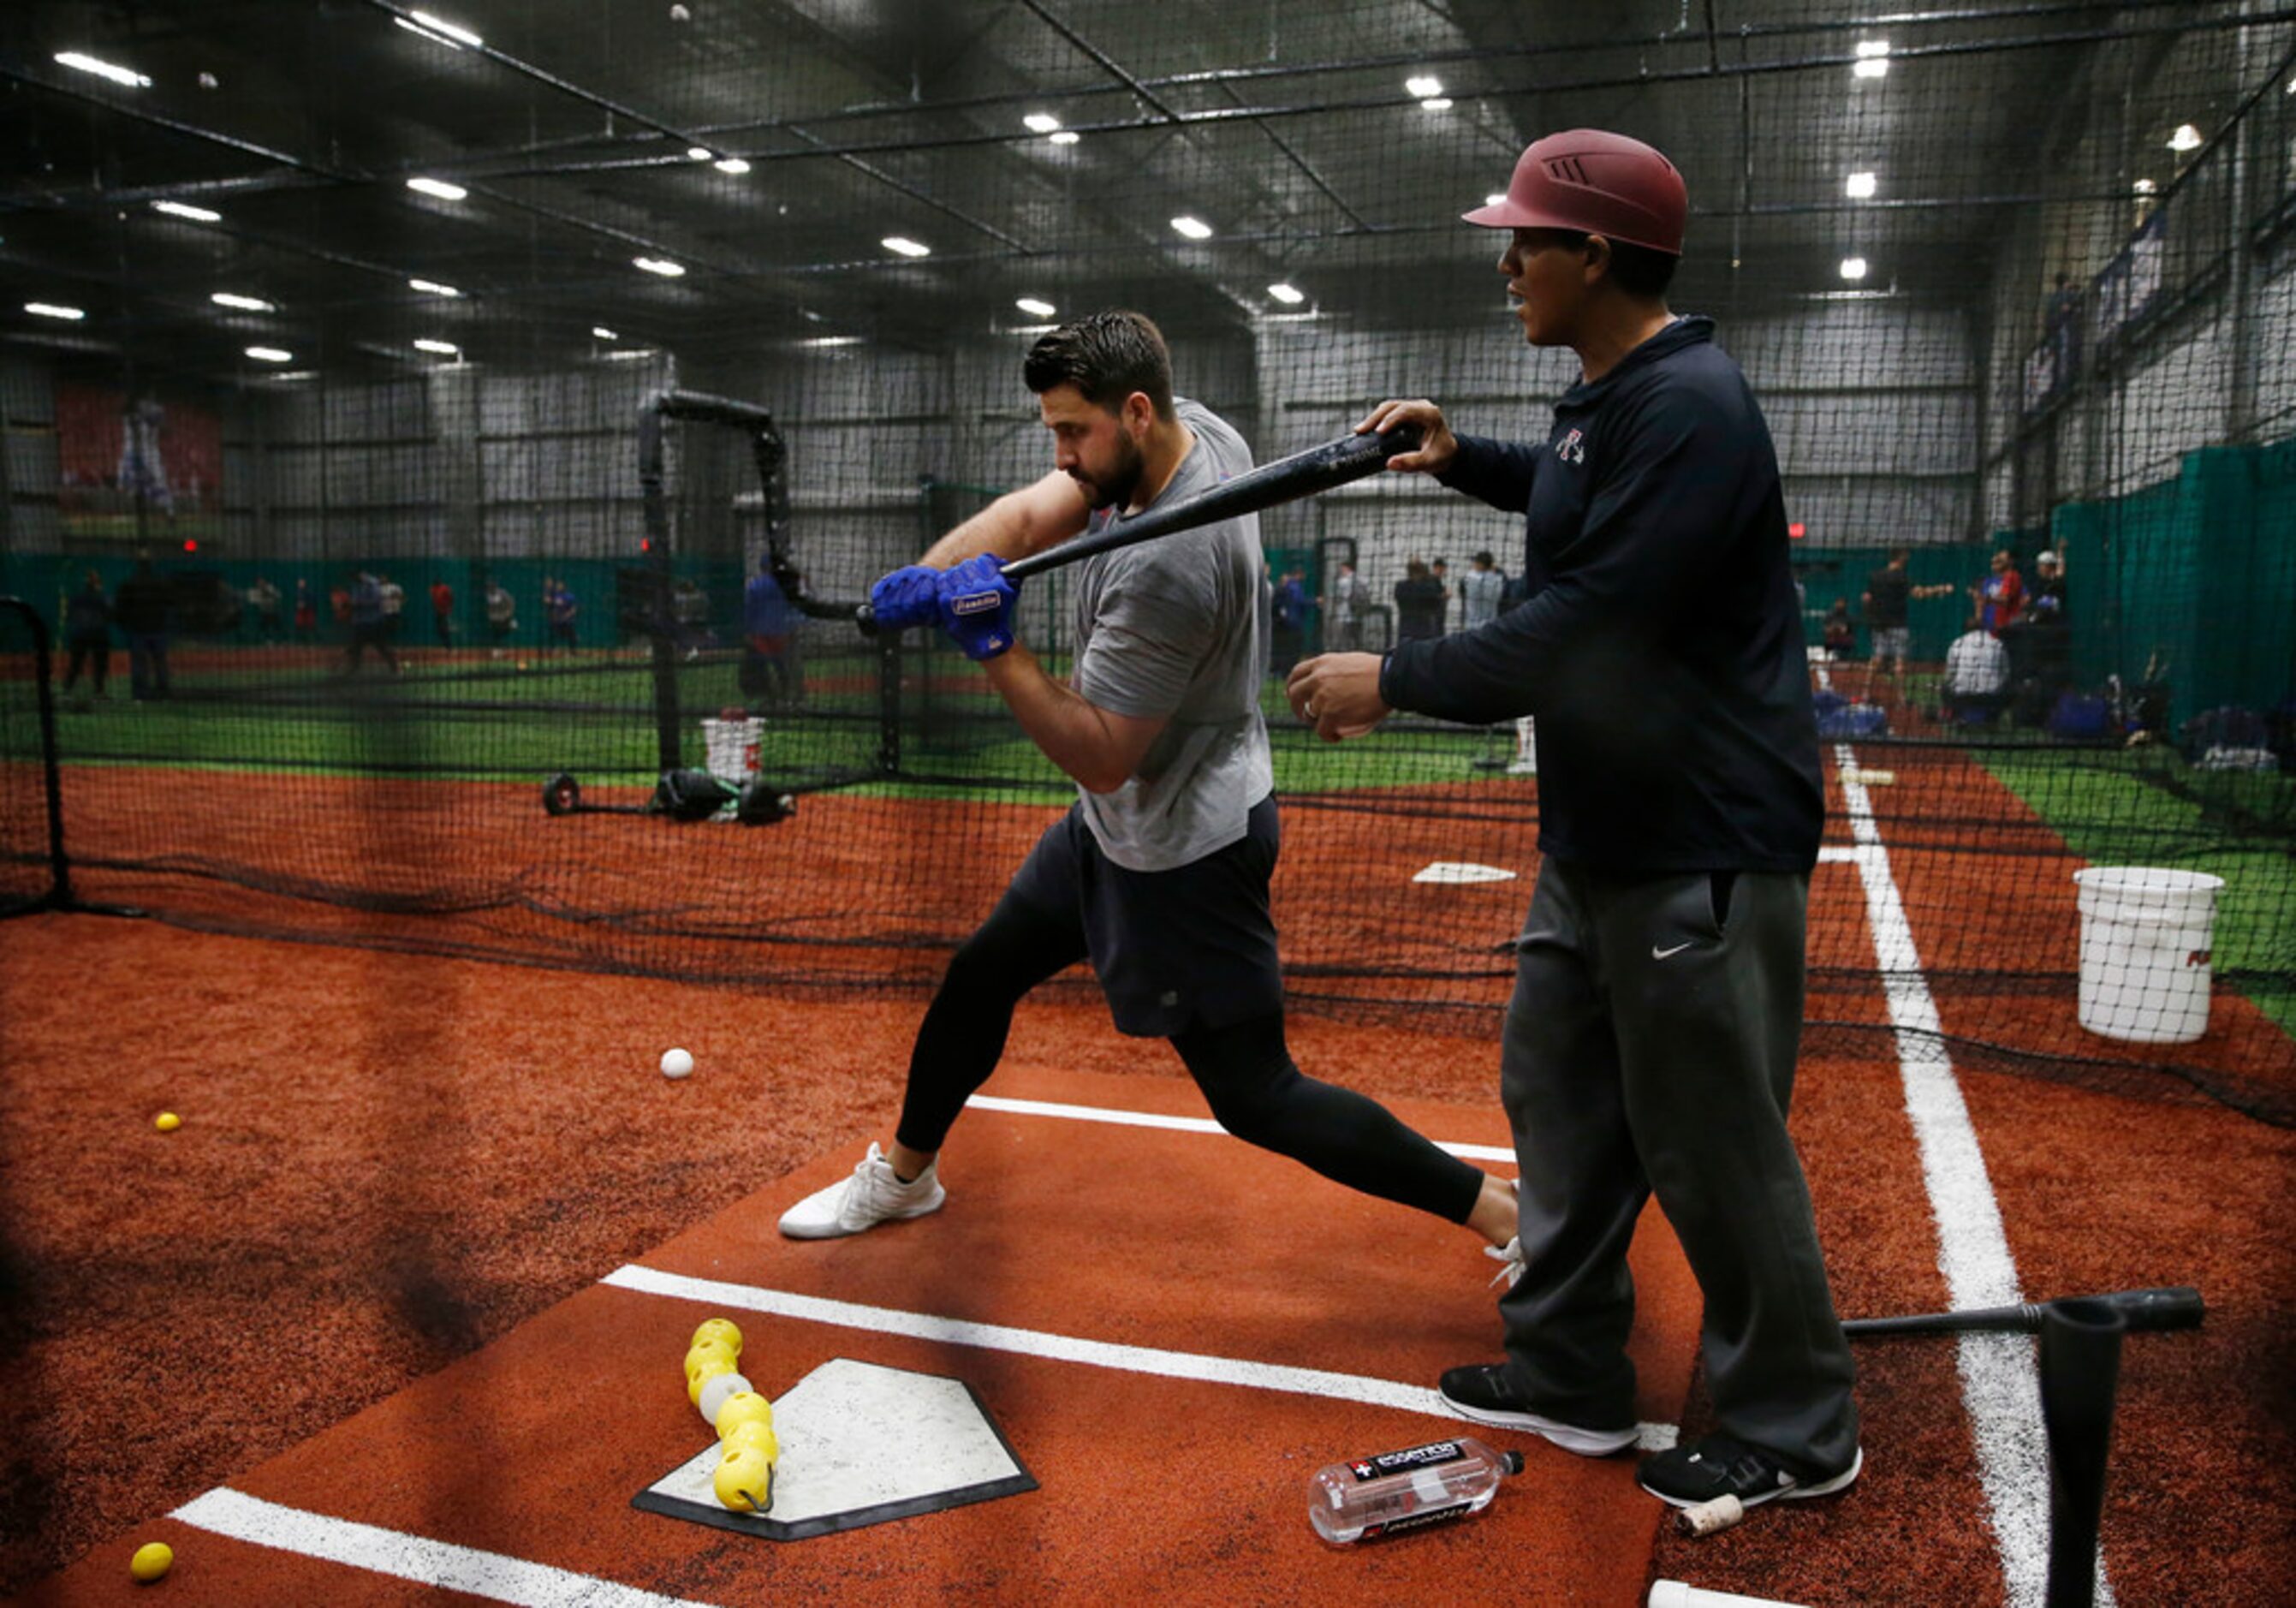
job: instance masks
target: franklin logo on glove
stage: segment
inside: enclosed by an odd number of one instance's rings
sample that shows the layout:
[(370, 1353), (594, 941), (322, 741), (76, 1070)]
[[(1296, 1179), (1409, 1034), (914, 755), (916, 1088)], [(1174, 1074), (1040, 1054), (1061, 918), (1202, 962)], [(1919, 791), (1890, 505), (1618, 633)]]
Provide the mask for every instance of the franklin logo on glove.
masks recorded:
[(1003, 654), (1015, 644), (1011, 616), (1018, 595), (1013, 585), (1004, 574), (1001, 561), (994, 554), (981, 554), (959, 564), (939, 576), (938, 598), (940, 624), (959, 647), (974, 661), (985, 661)]

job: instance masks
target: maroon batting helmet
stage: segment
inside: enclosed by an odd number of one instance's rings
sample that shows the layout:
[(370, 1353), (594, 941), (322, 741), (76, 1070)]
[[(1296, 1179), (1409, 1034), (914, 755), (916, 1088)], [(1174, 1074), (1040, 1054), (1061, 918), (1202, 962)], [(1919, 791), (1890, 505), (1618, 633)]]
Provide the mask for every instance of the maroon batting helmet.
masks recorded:
[(1518, 160), (1505, 200), (1462, 215), (1468, 223), (1499, 228), (1554, 228), (1600, 234), (1611, 240), (1679, 257), (1687, 209), (1685, 185), (1675, 165), (1654, 148), (1625, 135), (1583, 128), (1548, 135), (1528, 147)]

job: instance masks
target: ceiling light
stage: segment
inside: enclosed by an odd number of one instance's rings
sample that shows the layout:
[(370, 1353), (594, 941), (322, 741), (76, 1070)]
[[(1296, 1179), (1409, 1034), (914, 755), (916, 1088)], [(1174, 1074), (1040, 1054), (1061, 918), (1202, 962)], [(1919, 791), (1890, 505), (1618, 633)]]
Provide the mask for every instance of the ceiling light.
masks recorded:
[(152, 80), (131, 69), (120, 66), (77, 52), (62, 52), (53, 57), (57, 63), (95, 75), (128, 87), (149, 87)]
[(1025, 115), (1021, 119), (1025, 127), (1037, 134), (1051, 134), (1062, 127), (1058, 118), (1047, 113), (1033, 112)]
[(2188, 152), (2198, 148), (2203, 142), (2202, 135), (2194, 125), (2187, 123), (2180, 126), (2176, 129), (2168, 141), (2168, 146), (2170, 150), (2180, 152)]
[(1050, 134), (1048, 137), (1051, 144), (1062, 146), (1072, 145), (1079, 141), (1081, 137), (1080, 134), (1069, 130), (1060, 130)]
[(688, 148), (685, 153), (688, 160), (698, 161), (709, 161), (715, 160), (716, 153), (709, 148), (701, 145), (693, 145)]
[(443, 37), (447, 42), (476, 48), (483, 45), (483, 39), (473, 32), (420, 10), (409, 12), (412, 21), (421, 29)]
[(1170, 219), (1171, 228), (1188, 239), (1200, 241), (1210, 238), (1214, 232), (1210, 226), (1192, 216), (1183, 215)]
[(1420, 103), (1423, 110), (1432, 112), (1439, 112), (1450, 110), (1453, 104), (1452, 100), (1447, 97), (1433, 97), (1423, 100)]
[(396, 25), (428, 41), (458, 51), (463, 48), (457, 41), (447, 36), (403, 17), (393, 17)]
[(1879, 78), (1888, 74), (1890, 46), (1885, 40), (1866, 40), (1857, 43), (1855, 52), (1857, 59), (1853, 64), (1854, 76), (1863, 78)]
[(238, 310), (264, 313), (277, 311), (275, 304), (257, 298), (228, 292), (211, 293), (210, 301), (217, 305)]
[(175, 201), (160, 200), (152, 202), (153, 209), (165, 214), (202, 223), (220, 222), (221, 214), (210, 209)]
[(647, 359), (657, 355), (655, 349), (630, 348), (613, 350), (603, 355), (605, 360), (615, 361), (628, 361)]
[(1868, 263), (1864, 258), (1853, 256), (1841, 260), (1839, 269), (1841, 279), (1853, 282), (1863, 280), (1868, 273)]
[(590, 332), (594, 339), (608, 341), (613, 341), (620, 339), (617, 332), (602, 326), (593, 326)]
[(1874, 196), (1877, 187), (1877, 176), (1869, 170), (1848, 174), (1845, 185), (1847, 195), (1853, 199), (1869, 199)]
[(1305, 293), (1288, 283), (1279, 283), (1267, 285), (1267, 293), (1278, 301), (1287, 305), (1297, 305), (1306, 299)]
[(862, 337), (849, 335), (835, 335), (806, 339), (799, 342), (801, 346), (818, 349), (839, 348), (861, 343)]
[(442, 356), (460, 356), (460, 349), (452, 343), (430, 339), (416, 339), (412, 344), (415, 349), (431, 354)]
[(460, 201), (467, 196), (467, 191), (463, 187), (447, 181), (423, 176), (414, 176), (406, 181), (406, 188), (448, 201)]
[(634, 266), (648, 273), (668, 278), (683, 276), (686, 271), (684, 266), (672, 260), (642, 256), (633, 258)]
[(281, 349), (261, 346), (252, 346), (245, 349), (245, 354), (249, 358), (266, 363), (283, 364), (293, 361), (291, 353)]
[(1486, 205), (1495, 207), (1505, 204), (1509, 199), (1508, 195), (1504, 193), (1493, 193), (1487, 195), (1485, 199)]
[(2133, 188), (2136, 194), (2141, 196), (2149, 196), (2156, 193), (2157, 186), (2155, 181), (2148, 177), (2136, 179)]
[(745, 160), (736, 157), (727, 157), (718, 160), (713, 165), (718, 171), (733, 176), (739, 176), (750, 172), (751, 165)]
[(907, 238), (897, 235), (885, 237), (880, 242), (882, 247), (899, 255), (909, 258), (921, 258), (930, 255), (931, 250), (929, 246)]
[(26, 312), (36, 316), (66, 321), (82, 321), (86, 316), (84, 310), (77, 308), (41, 302), (29, 302), (23, 305)]
[(1020, 311), (1039, 318), (1050, 318), (1055, 315), (1056, 309), (1054, 305), (1036, 298), (1023, 297), (1016, 299), (1015, 306)]
[(451, 285), (420, 278), (411, 278), (408, 282), (410, 288), (423, 292), (448, 298), (460, 297), (463, 293), (457, 288)]
[(1421, 100), (1442, 96), (1443, 86), (1439, 79), (1431, 75), (1422, 75), (1407, 78), (1405, 86), (1407, 94)]

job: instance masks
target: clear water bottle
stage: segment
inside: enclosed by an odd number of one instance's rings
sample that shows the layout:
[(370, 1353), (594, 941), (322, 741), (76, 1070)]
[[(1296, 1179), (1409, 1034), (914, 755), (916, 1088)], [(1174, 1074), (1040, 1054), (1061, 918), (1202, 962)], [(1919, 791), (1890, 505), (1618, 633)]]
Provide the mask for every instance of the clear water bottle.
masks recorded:
[(1504, 1476), (1520, 1473), (1523, 1465), (1520, 1452), (1498, 1452), (1476, 1439), (1462, 1437), (1321, 1468), (1311, 1481), (1309, 1519), (1325, 1541), (1345, 1544), (1404, 1532), (1469, 1516), (1490, 1504)]

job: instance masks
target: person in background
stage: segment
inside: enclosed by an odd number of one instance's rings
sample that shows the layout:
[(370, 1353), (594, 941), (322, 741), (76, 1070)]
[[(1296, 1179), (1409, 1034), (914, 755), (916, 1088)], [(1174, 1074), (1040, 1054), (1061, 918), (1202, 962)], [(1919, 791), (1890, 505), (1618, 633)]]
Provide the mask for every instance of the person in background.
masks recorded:
[(1431, 639), (1442, 636), (1446, 595), (1426, 562), (1415, 556), (1406, 560), (1405, 578), (1395, 585), (1393, 595), (1398, 642)]
[(1848, 660), (1855, 654), (1855, 626), (1850, 616), (1847, 598), (1836, 597), (1822, 623), (1822, 644), (1827, 657), (1835, 660)]
[(171, 597), (166, 582), (155, 569), (148, 553), (138, 552), (134, 570), (118, 590), (113, 616), (127, 638), (130, 663), (132, 696), (137, 701), (166, 699), (171, 695), (168, 653)]
[(570, 587), (551, 578), (545, 578), (544, 584), (544, 601), (547, 626), (553, 642), (570, 650), (578, 646), (578, 602)]
[(512, 595), (496, 581), (489, 580), (485, 595), (485, 610), (495, 657), (500, 657), (516, 628), (515, 603)]
[(91, 672), (92, 698), (108, 698), (107, 683), (110, 664), (112, 604), (105, 594), (97, 570), (86, 570), (83, 587), (66, 601), (62, 632), (70, 657), (62, 689), (69, 699), (84, 667)]
[(385, 639), (395, 645), (403, 626), (405, 595), (404, 588), (385, 573), (375, 577), (379, 586)]
[(1271, 672), (1286, 676), (1305, 651), (1308, 609), (1308, 595), (1302, 570), (1296, 568), (1287, 570), (1274, 588), (1271, 603)]
[[(746, 584), (743, 600), (743, 655), (738, 673), (738, 684), (754, 711), (763, 706), (786, 709), (797, 707), (803, 694), (802, 669), (798, 657), (797, 629), (801, 615), (791, 602), (770, 552), (759, 555), (758, 570)], [(784, 571), (793, 586), (798, 581), (795, 570)]]
[(439, 645), (442, 648), (452, 647), (452, 613), (455, 598), (454, 590), (444, 578), (434, 580), (428, 590), (434, 617), (434, 627)]
[(1459, 589), (1462, 604), (1462, 629), (1472, 631), (1497, 619), (1505, 586), (1505, 577), (1496, 569), (1493, 554), (1487, 549), (1474, 554), (1470, 571), (1463, 578)]
[(385, 610), (384, 587), (374, 574), (362, 571), (357, 577), (349, 594), (350, 635), (344, 667), (345, 675), (356, 674), (363, 662), (365, 652), (371, 646), (394, 676), (401, 672), (391, 640), (391, 625)]
[(2010, 654), (2001, 639), (1981, 626), (1973, 626), (1950, 645), (1946, 660), (1939, 718), (1963, 725), (1991, 725), (2005, 704), (2012, 671)]
[(1336, 567), (1331, 587), (1326, 650), (1352, 649), (1360, 645), (1363, 588), (1353, 562), (1341, 562)]
[(1879, 682), (1885, 659), (1893, 663), (1892, 674), (1901, 684), (1905, 677), (1909, 639), (1908, 599), (1950, 595), (1954, 590), (1952, 584), (1912, 587), (1909, 575), (1910, 550), (1901, 546), (1890, 550), (1884, 568), (1871, 572), (1861, 599), (1871, 641), (1872, 654), (1868, 673), (1869, 682)]
[(2005, 549), (1994, 553), (1988, 575), (1971, 589), (1977, 627), (1997, 636), (2016, 623), (2024, 608), (2025, 595), (2022, 579), (2011, 554)]
[(292, 611), (292, 624), (296, 644), (308, 646), (316, 644), (317, 634), (317, 619), (316, 605), (307, 578), (298, 578), (295, 584), (295, 597)]
[(266, 576), (258, 575), (248, 590), (248, 600), (253, 613), (260, 640), (267, 644), (275, 644), (282, 640), (282, 597), (278, 587)]
[(1457, 598), (1448, 578), (1447, 559), (1439, 556), (1431, 561), (1430, 567), (1431, 577), (1440, 594), (1440, 603), (1436, 635), (1446, 635), (1454, 628), (1454, 604)]

